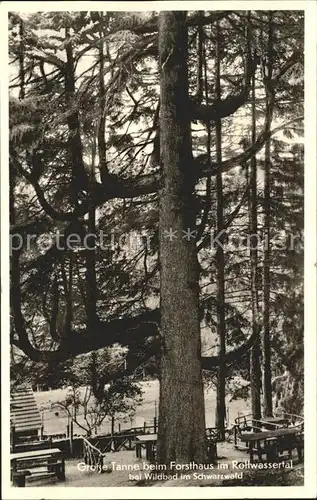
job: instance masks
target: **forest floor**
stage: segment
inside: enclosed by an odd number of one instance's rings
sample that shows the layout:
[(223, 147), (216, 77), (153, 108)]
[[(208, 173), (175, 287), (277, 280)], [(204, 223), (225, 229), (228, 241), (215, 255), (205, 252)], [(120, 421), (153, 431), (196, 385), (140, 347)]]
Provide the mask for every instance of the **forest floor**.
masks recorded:
[[(288, 469), (284, 468), (267, 470), (243, 470), (242, 477), (230, 478), (233, 474), (242, 473), (234, 467), (237, 462), (248, 462), (248, 456), (245, 452), (235, 449), (231, 443), (224, 442), (217, 444), (218, 460), (213, 469), (206, 470), (187, 473), (178, 472), (177, 478), (167, 480), (163, 479), (151, 480), (146, 478), (146, 474), (152, 472), (146, 469), (148, 463), (143, 459), (137, 459), (134, 451), (124, 451), (107, 454), (106, 463), (109, 467), (109, 472), (100, 473), (96, 471), (82, 471), (83, 463), (81, 459), (66, 460), (66, 482), (60, 482), (53, 478), (33, 481), (28, 479), (26, 486), (31, 487), (37, 486), (68, 487), (146, 487), (172, 487), (197, 486), (201, 487), (214, 486), (280, 486), (284, 485), (299, 486), (304, 484), (304, 465), (297, 463), (296, 458)], [(131, 472), (120, 470), (122, 465), (138, 466), (139, 470)], [(162, 474), (162, 471), (151, 471), (155, 474)], [(199, 477), (203, 473), (205, 477)]]

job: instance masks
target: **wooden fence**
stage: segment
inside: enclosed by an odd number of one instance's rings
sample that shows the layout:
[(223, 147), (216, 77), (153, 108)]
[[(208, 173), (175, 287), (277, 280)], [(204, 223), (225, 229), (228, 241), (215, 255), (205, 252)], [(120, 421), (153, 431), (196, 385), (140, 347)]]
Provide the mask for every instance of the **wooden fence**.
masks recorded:
[(83, 455), (84, 461), (86, 465), (98, 467), (99, 472), (104, 472), (103, 466), (104, 464), (105, 453), (104, 453), (98, 448), (94, 445), (88, 440), (84, 437), (82, 437), (83, 445)]
[[(95, 436), (88, 439), (83, 436), (70, 436), (66, 437), (65, 434), (43, 435), (41, 440), (36, 442), (25, 442), (21, 443), (16, 447), (15, 452), (44, 449), (49, 447), (60, 448), (64, 453), (66, 458), (78, 458), (82, 457), (93, 465), (100, 465), (101, 461), (101, 457), (104, 457), (105, 453), (116, 452), (124, 450), (131, 450), (135, 449), (135, 444), (136, 436), (140, 435), (157, 433), (157, 421), (154, 421), (153, 425), (145, 423), (143, 426), (135, 427), (118, 432), (114, 434), (108, 434)], [(220, 440), (219, 429), (214, 427), (206, 428), (206, 435), (208, 442), (216, 442)], [(230, 429), (226, 429), (226, 438), (230, 432)]]

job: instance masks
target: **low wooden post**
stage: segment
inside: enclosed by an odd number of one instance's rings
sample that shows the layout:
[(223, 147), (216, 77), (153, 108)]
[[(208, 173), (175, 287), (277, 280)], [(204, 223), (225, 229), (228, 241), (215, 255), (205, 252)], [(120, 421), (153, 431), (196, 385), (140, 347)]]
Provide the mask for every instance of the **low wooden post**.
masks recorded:
[(11, 427), (11, 442), (12, 452), (16, 451), (15, 450), (16, 440), (16, 434), (15, 427), (13, 424)]
[(150, 441), (145, 443), (146, 453), (146, 459), (151, 462), (151, 452), (152, 444)]
[(71, 420), (70, 425), (70, 431), (69, 440), (70, 454), (72, 458), (73, 456), (73, 450), (74, 452), (73, 447), (73, 420)]
[(217, 458), (217, 442), (210, 439), (210, 440), (207, 441), (207, 453), (208, 459), (210, 463), (215, 463), (215, 462)]
[(129, 437), (129, 450), (132, 450), (133, 448), (133, 438), (131, 434)]
[(22, 471), (18, 472), (14, 472), (13, 475), (12, 480), (13, 486), (20, 487), (25, 487), (26, 480), (26, 476), (30, 475), (30, 472), (28, 471)]
[(61, 480), (65, 480), (65, 461), (64, 452), (62, 455), (62, 461), (59, 472), (58, 471), (57, 477)]
[(249, 444), (249, 450), (250, 462), (253, 462), (253, 446), (251, 441)]
[(141, 443), (137, 442), (136, 443), (135, 449), (136, 451), (136, 457), (138, 458), (142, 458), (141, 445)]
[(262, 453), (261, 442), (259, 439), (256, 444), (256, 447), (259, 461), (262, 461)]
[(103, 456), (100, 455), (99, 462), (100, 469), (100, 473), (104, 473), (105, 472), (103, 468)]
[(157, 431), (157, 420), (155, 416), (154, 418), (154, 431), (155, 435)]

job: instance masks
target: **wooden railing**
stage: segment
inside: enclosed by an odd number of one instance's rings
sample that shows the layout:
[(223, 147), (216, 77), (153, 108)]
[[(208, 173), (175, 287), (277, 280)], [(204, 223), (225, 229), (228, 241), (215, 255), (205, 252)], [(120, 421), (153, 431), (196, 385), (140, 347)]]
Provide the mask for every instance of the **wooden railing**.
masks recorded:
[(97, 466), (99, 471), (103, 473), (103, 469), (105, 454), (103, 452), (84, 437), (82, 437), (83, 443), (83, 455), (84, 461), (86, 465), (95, 466)]
[(300, 427), (304, 425), (304, 417), (296, 414), (284, 412), (281, 412), (275, 416), (281, 417), (287, 419), (297, 427), (297, 426)]
[[(220, 434), (220, 429), (216, 427), (208, 427), (210, 428), (206, 428), (206, 435), (207, 439), (216, 442), (221, 441)], [(227, 441), (230, 437), (232, 433), (232, 429), (228, 427), (226, 427), (225, 430), (225, 438)]]
[(247, 425), (247, 422), (251, 420), (249, 419), (252, 419), (252, 415), (251, 413), (249, 414), (241, 415), (236, 418), (235, 419), (234, 421), (236, 425)]
[[(273, 416), (277, 418), (282, 418), (286, 420), (289, 420), (290, 424), (292, 422), (298, 422), (298, 426), (304, 422), (304, 417), (295, 414), (284, 412), (280, 412)], [(265, 418), (257, 420), (256, 420), (252, 418), (252, 414), (250, 413), (251, 414), (240, 415), (239, 417), (235, 418), (235, 424), (238, 425), (249, 425), (251, 421), (255, 423), (255, 425), (257, 421), (259, 423), (266, 422)]]
[(241, 431), (260, 432), (262, 429), (262, 427), (254, 425), (254, 421), (249, 421), (251, 422), (246, 421), (244, 426), (242, 427), (236, 423), (233, 427), (233, 439), (235, 447), (238, 447), (238, 438), (241, 433)]
[(118, 434), (111, 436), (104, 436), (95, 438), (94, 442), (94, 446), (98, 447), (104, 452), (113, 452), (123, 450), (130, 450), (134, 449), (135, 433), (129, 433), (125, 434)]

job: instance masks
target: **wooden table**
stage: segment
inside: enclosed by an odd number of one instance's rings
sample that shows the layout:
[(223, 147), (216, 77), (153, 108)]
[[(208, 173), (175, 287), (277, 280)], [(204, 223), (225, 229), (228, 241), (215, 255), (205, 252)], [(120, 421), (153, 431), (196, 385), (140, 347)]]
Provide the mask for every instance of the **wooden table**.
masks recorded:
[[(35, 475), (52, 474), (56, 475), (58, 479), (65, 480), (65, 466), (64, 453), (58, 448), (51, 448), (53, 449), (48, 449), (14, 453), (10, 455), (12, 481), (16, 477), (20, 478), (24, 475), (24, 484), (19, 484), (19, 486), (25, 486), (25, 475)], [(31, 472), (32, 469), (35, 472)]]
[(157, 434), (143, 434), (145, 435), (140, 435), (136, 436), (135, 442), (136, 456), (138, 458), (142, 458), (142, 448), (146, 450), (146, 459), (151, 462), (155, 459), (155, 451), (157, 440)]
[[(253, 462), (254, 453), (258, 453), (259, 460), (261, 460), (263, 454), (266, 454), (267, 460), (271, 460), (273, 461), (277, 459), (280, 450), (287, 449), (291, 458), (292, 449), (297, 448), (298, 456), (299, 460), (302, 460), (303, 438), (303, 432), (298, 428), (284, 428), (275, 430), (251, 433), (250, 432), (244, 433), (239, 435), (239, 439), (247, 444), (249, 449), (250, 459)], [(261, 443), (263, 443), (263, 447), (261, 447)]]

